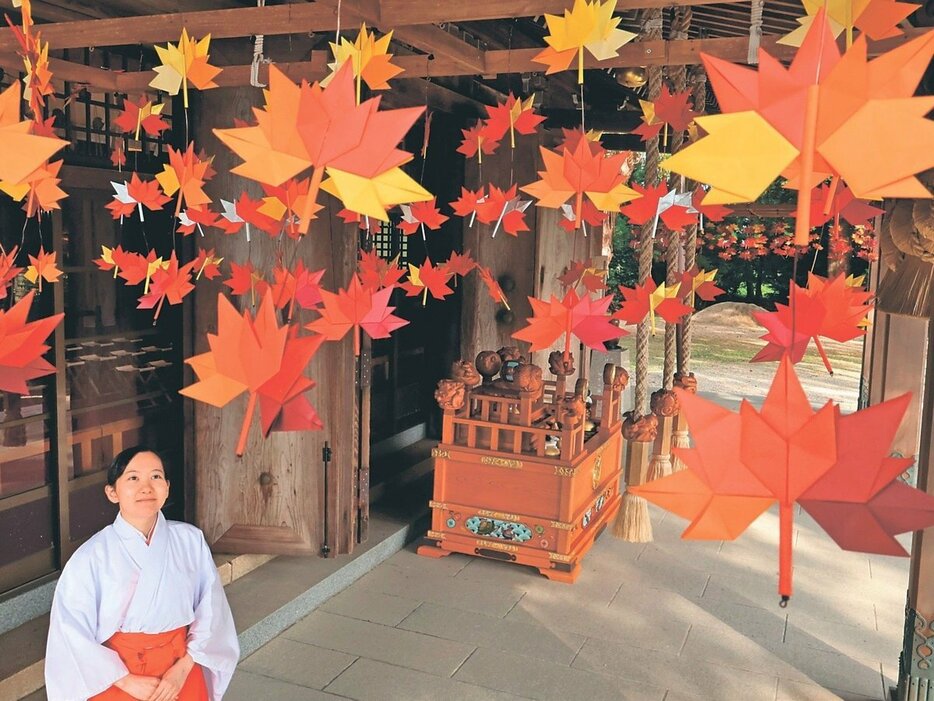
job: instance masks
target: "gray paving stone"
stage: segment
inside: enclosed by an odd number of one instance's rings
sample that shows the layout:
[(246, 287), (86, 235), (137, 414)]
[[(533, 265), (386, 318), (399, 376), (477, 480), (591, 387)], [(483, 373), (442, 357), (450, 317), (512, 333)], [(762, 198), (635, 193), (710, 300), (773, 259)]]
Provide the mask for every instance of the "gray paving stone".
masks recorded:
[(501, 617), (506, 615), (525, 593), (522, 589), (514, 586), (491, 586), (487, 583), (462, 580), (457, 577), (406, 570), (401, 568), (380, 566), (353, 585), (359, 589), (369, 592), (375, 592), (435, 603), (453, 608)]
[(350, 665), (355, 661), (355, 656), (282, 637), (278, 637), (251, 655), (240, 663), (239, 669), (303, 686), (322, 689)]
[(695, 660), (682, 665), (682, 659), (674, 656), (662, 655), (655, 651), (638, 648), (631, 645), (589, 639), (571, 666), (579, 669), (608, 674), (649, 685), (662, 686), (670, 691), (704, 698), (719, 699), (770, 699), (774, 696), (777, 683), (777, 675), (759, 674)]
[(442, 558), (432, 558), (418, 555), (416, 551), (418, 546), (418, 540), (411, 543), (387, 560), (386, 564), (395, 567), (403, 568), (411, 572), (422, 572), (433, 575), (442, 574), (449, 576), (454, 576), (476, 558), (458, 553), (454, 553)]
[(444, 640), (426, 635), (318, 611), (316, 611), (283, 633), (286, 638), (343, 652), (352, 655), (368, 658), (443, 676), (451, 676), (474, 649), (473, 645)]
[(437, 701), (441, 699), (455, 699), (459, 701), (515, 701), (526, 698), (494, 690), (372, 660), (361, 658), (330, 685), (328, 691), (361, 701)]
[(789, 620), (785, 641), (789, 645), (802, 645), (842, 654), (857, 659), (870, 662), (876, 662), (886, 659), (897, 659), (902, 647), (902, 630), (897, 631), (888, 626), (888, 632), (881, 632), (867, 626), (853, 626), (800, 616), (793, 621)]
[(791, 681), (779, 678), (778, 692), (775, 701), (884, 701), (882, 696), (866, 696), (849, 692), (831, 689), (816, 685)]
[(319, 610), (384, 625), (395, 626), (419, 606), (422, 602), (414, 599), (375, 592), (369, 592), (353, 587), (349, 587), (323, 604)]
[(224, 701), (257, 701), (261, 699), (274, 699), (278, 701), (335, 701), (342, 698), (346, 698), (311, 688), (293, 684), (244, 671), (238, 671), (235, 675), (228, 690), (224, 696)]
[(567, 701), (571, 699), (593, 701), (661, 701), (666, 693), (663, 688), (630, 681), (616, 676), (584, 671), (486, 648), (479, 648), (453, 676), (457, 680), (545, 701)]
[(550, 598), (537, 596), (533, 591), (527, 594), (505, 618), (510, 620), (612, 641), (625, 642), (638, 641), (640, 646), (676, 655), (683, 644), (690, 625), (686, 620), (669, 617), (665, 609), (666, 602), (679, 596), (670, 592), (656, 590), (656, 606), (648, 608), (636, 606), (622, 606), (615, 603), (609, 606), (586, 601), (563, 601), (557, 607)]
[(542, 626), (460, 611), (427, 603), (420, 606), (397, 627), (443, 638), (520, 654), (568, 666), (586, 640), (584, 636), (569, 632), (552, 630)]

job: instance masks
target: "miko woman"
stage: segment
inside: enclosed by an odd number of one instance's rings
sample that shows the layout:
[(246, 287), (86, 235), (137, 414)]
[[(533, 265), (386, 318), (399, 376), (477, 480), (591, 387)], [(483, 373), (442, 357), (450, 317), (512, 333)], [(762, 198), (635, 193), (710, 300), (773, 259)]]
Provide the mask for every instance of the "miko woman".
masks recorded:
[(105, 495), (120, 508), (114, 523), (93, 536), (74, 553), (63, 570), (55, 589), (45, 663), (46, 690), (49, 701), (221, 701), (239, 659), (239, 646), (232, 616), (210, 552), (200, 529), (184, 523), (166, 520), (161, 512), (170, 491), (162, 460), (153, 450), (140, 446), (122, 451), (109, 467)]

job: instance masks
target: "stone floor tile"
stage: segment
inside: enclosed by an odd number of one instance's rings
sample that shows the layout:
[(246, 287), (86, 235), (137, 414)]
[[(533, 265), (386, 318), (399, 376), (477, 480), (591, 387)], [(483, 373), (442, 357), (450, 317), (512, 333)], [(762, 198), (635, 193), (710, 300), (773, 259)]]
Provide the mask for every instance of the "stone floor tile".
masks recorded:
[(462, 682), (372, 660), (361, 658), (330, 685), (327, 691), (361, 701), (438, 701), (442, 699), (455, 699), (459, 701), (515, 701), (526, 698)]
[(478, 559), (459, 553), (454, 553), (442, 558), (434, 558), (417, 555), (418, 539), (386, 560), (386, 564), (413, 572), (424, 572), (430, 574), (442, 573), (448, 576), (455, 576), (472, 561)]
[(506, 620), (518, 621), (555, 630), (565, 631), (612, 641), (626, 642), (637, 641), (639, 646), (673, 654), (677, 654), (683, 644), (690, 625), (686, 620), (673, 618), (667, 614), (665, 597), (678, 598), (676, 594), (657, 590), (656, 605), (648, 607), (595, 604), (585, 600), (555, 603), (553, 599), (537, 596), (531, 591), (506, 615)]
[(324, 603), (319, 610), (384, 625), (395, 626), (419, 606), (422, 602), (414, 599), (375, 592), (369, 592), (353, 587), (349, 587)]
[(258, 650), (240, 663), (239, 669), (303, 686), (322, 689), (357, 659), (352, 655), (299, 642), (282, 637), (277, 637)]
[(723, 626), (754, 641), (781, 641), (785, 633), (787, 614), (773, 604), (770, 608), (762, 608), (711, 597), (702, 597), (691, 601), (699, 610), (704, 612), (705, 616), (696, 615), (693, 620), (694, 625), (716, 628)]
[(316, 611), (284, 632), (283, 636), (290, 639), (347, 653), (443, 676), (450, 676), (474, 650), (475, 646), (441, 639), (422, 634), (319, 611)]
[(573, 663), (574, 668), (613, 675), (633, 681), (655, 686), (662, 686), (670, 691), (709, 699), (770, 699), (774, 696), (778, 676), (751, 672), (690, 659), (686, 664), (677, 656), (661, 655), (656, 651), (637, 648), (632, 645), (589, 639)]
[(435, 603), (453, 608), (501, 617), (506, 615), (523, 596), (523, 589), (507, 584), (503, 586), (491, 586), (487, 583), (462, 580), (458, 577), (427, 574), (421, 571), (411, 571), (401, 568), (380, 566), (358, 581), (354, 587), (366, 592), (375, 592)]
[(795, 619), (789, 619), (785, 640), (787, 645), (803, 645), (841, 654), (871, 663), (886, 659), (897, 659), (902, 647), (902, 631), (890, 628), (884, 633), (868, 626), (852, 626), (829, 621), (799, 616)]
[(778, 692), (775, 701), (883, 701), (882, 696), (866, 696), (849, 692), (831, 689), (816, 685), (792, 681), (779, 678)]
[(592, 701), (661, 701), (665, 693), (664, 688), (630, 681), (611, 675), (585, 671), (480, 647), (453, 676), (457, 680), (545, 701), (587, 700)]
[(520, 654), (568, 666), (586, 640), (584, 636), (564, 631), (552, 630), (542, 626), (460, 611), (426, 603), (421, 606), (405, 619), (398, 627), (443, 638)]
[(293, 684), (244, 671), (238, 671), (234, 676), (230, 686), (224, 696), (224, 701), (257, 701), (261, 699), (274, 699), (278, 701), (335, 701), (342, 698), (346, 698), (315, 689)]

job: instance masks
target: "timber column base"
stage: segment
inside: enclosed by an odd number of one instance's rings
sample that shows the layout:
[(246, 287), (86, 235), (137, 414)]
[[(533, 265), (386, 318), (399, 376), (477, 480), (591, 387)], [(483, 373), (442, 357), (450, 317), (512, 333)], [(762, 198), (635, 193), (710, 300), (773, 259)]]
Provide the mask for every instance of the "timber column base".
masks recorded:
[(898, 701), (934, 701), (934, 615), (926, 619), (916, 611), (907, 606), (906, 610), (905, 645), (899, 660), (899, 682), (897, 696)]

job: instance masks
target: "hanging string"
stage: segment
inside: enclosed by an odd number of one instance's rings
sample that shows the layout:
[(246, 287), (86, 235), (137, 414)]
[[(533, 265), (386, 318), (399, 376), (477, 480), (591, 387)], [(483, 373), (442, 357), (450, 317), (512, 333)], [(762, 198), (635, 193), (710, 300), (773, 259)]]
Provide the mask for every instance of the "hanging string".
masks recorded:
[[(264, 35), (260, 34), (255, 35), (253, 56), (250, 69), (250, 86), (255, 87), (262, 88), (267, 86), (259, 81), (259, 72), (260, 64), (266, 63), (270, 63), (270, 60), (264, 56)], [(265, 7), (265, 0), (257, 0), (257, 8)]]
[(337, 25), (335, 33), (335, 45), (340, 43), (341, 17), (341, 0), (337, 0), (337, 9), (336, 13), (337, 21)]

